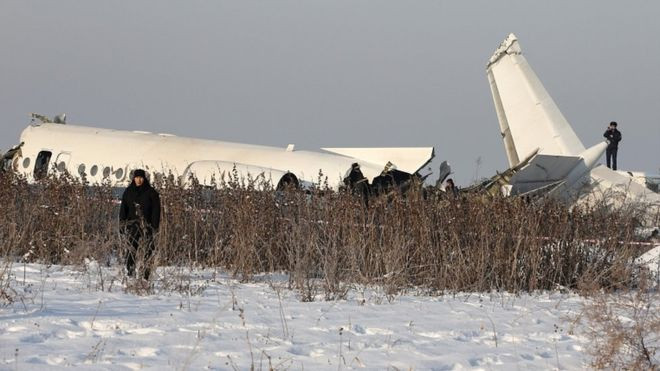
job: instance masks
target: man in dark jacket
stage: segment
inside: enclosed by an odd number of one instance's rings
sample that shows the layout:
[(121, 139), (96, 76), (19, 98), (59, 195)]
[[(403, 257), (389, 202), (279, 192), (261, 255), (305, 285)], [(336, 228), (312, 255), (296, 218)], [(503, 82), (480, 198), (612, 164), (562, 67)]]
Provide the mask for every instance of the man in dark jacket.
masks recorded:
[(459, 191), (457, 187), (456, 187), (452, 178), (448, 178), (446, 182), (445, 189), (446, 195), (451, 198), (457, 198), (459, 194)]
[(351, 165), (351, 169), (348, 176), (343, 179), (344, 184), (353, 194), (361, 196), (366, 206), (368, 206), (369, 191), (369, 187), (368, 180), (361, 171), (358, 163), (354, 163)]
[(123, 193), (119, 216), (123, 234), (126, 236), (130, 244), (126, 256), (126, 263), (127, 271), (129, 276), (134, 276), (135, 272), (135, 264), (136, 256), (140, 246), (144, 246), (144, 254), (145, 268), (143, 274), (144, 279), (148, 280), (150, 273), (147, 262), (153, 253), (154, 247), (154, 233), (158, 231), (160, 220), (160, 201), (158, 192), (150, 185), (144, 170), (138, 169), (133, 172), (133, 178), (131, 183)]
[(607, 139), (608, 145), (606, 151), (606, 159), (607, 167), (617, 171), (617, 160), (618, 144), (622, 138), (621, 133), (617, 129), (617, 122), (612, 121), (603, 136)]

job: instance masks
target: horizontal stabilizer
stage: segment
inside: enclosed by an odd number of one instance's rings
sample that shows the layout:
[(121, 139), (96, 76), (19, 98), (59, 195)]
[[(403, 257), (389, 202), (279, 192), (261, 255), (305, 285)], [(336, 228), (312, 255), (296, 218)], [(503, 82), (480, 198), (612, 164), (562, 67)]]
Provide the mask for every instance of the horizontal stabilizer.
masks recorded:
[(512, 182), (520, 182), (537, 181), (550, 182), (560, 180), (566, 177), (570, 171), (574, 168), (581, 159), (580, 157), (572, 156), (536, 155), (529, 163), (512, 177)]
[(322, 150), (333, 153), (349, 157), (384, 167), (389, 162), (395, 165), (396, 169), (405, 172), (412, 174), (416, 172), (433, 159), (434, 155), (434, 151), (433, 147), (395, 147), (391, 148), (322, 148)]
[(528, 163), (528, 164), (515, 173), (511, 178), (510, 183), (514, 185), (513, 194), (517, 194), (524, 193), (536, 188), (543, 187), (547, 185), (561, 181), (576, 167), (581, 158), (576, 156), (564, 156), (546, 155), (536, 154)]

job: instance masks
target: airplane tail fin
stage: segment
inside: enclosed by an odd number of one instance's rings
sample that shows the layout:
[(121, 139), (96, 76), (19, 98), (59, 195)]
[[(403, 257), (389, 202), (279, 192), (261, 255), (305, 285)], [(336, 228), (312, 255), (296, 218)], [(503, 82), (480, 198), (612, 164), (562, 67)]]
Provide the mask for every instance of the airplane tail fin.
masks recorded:
[(505, 147), (510, 166), (515, 166), (524, 158), (537, 149), (539, 154), (552, 155), (574, 156), (579, 154), (586, 149), (562, 114), (522, 54), (521, 48), (515, 35), (510, 34), (503, 42), (490, 59), (487, 65), (487, 73)]

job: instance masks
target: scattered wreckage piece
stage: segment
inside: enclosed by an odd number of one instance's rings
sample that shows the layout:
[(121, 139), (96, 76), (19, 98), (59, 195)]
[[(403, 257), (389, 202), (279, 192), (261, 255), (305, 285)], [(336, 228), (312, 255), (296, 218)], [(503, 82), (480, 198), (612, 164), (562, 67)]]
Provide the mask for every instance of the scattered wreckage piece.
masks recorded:
[(8, 171), (17, 169), (18, 165), (18, 157), (20, 157), (21, 146), (22, 147), (24, 143), (22, 142), (17, 145), (8, 150), (8, 151), (0, 156), (0, 171)]

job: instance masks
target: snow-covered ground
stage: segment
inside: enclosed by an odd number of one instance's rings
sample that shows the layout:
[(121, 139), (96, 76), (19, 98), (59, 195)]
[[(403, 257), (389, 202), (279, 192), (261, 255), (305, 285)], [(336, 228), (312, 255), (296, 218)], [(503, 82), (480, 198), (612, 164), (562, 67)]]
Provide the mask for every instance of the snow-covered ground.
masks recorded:
[[(117, 270), (105, 270), (102, 292), (97, 267), (82, 272), (70, 267), (15, 264), (12, 269), (12, 287), (22, 299), (0, 310), (0, 370), (56, 369), (74, 366), (91, 369), (248, 369), (253, 365), (258, 369), (273, 367), (277, 369), (424, 369), (447, 370), (472, 369), (583, 369), (589, 364), (587, 339), (571, 329), (571, 320), (582, 308), (583, 299), (573, 294), (550, 293), (518, 296), (506, 294), (467, 294), (439, 297), (403, 295), (392, 298), (375, 288), (351, 290), (345, 300), (302, 302), (296, 292), (285, 289), (285, 278), (275, 275), (256, 283), (242, 283), (211, 271), (196, 271), (191, 278), (174, 269), (159, 269), (154, 294), (136, 295), (127, 291), (121, 282), (110, 283)], [(179, 291), (160, 289), (164, 282), (191, 285)]]

